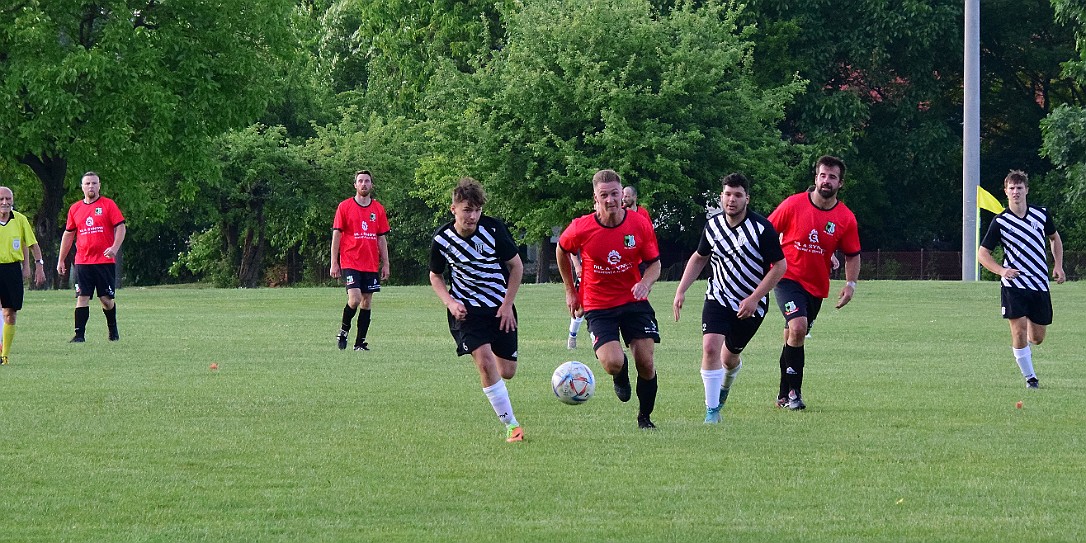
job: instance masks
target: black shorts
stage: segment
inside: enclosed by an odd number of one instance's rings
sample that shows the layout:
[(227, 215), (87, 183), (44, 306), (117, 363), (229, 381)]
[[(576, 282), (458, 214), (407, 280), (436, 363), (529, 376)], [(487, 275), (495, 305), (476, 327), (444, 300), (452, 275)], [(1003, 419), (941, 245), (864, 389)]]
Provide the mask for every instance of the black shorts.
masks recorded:
[(0, 264), (0, 307), (11, 309), (18, 311), (22, 309), (24, 296), (24, 287), (22, 271), (22, 262), (8, 263)]
[(1053, 313), (1050, 291), (1038, 291), (1002, 286), (1001, 291), (1001, 307), (1003, 318), (1008, 319), (1014, 319), (1024, 317), (1028, 318), (1030, 322), (1040, 325), (1048, 325), (1052, 323)]
[(660, 343), (657, 320), (653, 309), (648, 301), (637, 301), (612, 308), (586, 311), (585, 316), (588, 323), (593, 341), (594, 350), (607, 343), (620, 340), (620, 335), (627, 347), (633, 340), (649, 338), (653, 339), (655, 343)]
[(820, 310), (823, 300), (808, 293), (798, 282), (788, 279), (781, 279), (773, 290), (775, 300), (787, 323), (795, 318), (806, 317), (808, 322), (808, 331), (815, 320)]
[[(490, 344), (495, 355), (504, 359), (516, 361), (518, 354), (518, 338), (517, 331), (505, 332), (500, 329), (500, 318), (496, 316), (497, 308), (468, 308), (468, 316), (463, 320), (457, 320), (452, 316), (451, 312), (447, 312), (450, 333), (456, 342), (458, 356), (463, 356), (471, 353), (483, 345)], [(517, 312), (514, 305), (513, 312), (516, 318)]]
[(706, 299), (703, 307), (702, 320), (702, 334), (719, 334), (725, 336), (725, 347), (734, 354), (740, 354), (753, 337), (763, 322), (765, 316), (754, 316), (744, 319), (738, 318), (737, 313), (729, 307), (724, 306), (714, 299)]
[(365, 293), (371, 293), (380, 291), (380, 275), (376, 272), (364, 272), (352, 269), (346, 268), (342, 270), (342, 276), (347, 290), (358, 289)]
[(116, 268), (115, 264), (76, 264), (75, 269), (76, 282), (75, 287), (77, 297), (87, 296), (92, 298), (96, 291), (99, 297), (107, 297), (111, 299), (115, 298)]

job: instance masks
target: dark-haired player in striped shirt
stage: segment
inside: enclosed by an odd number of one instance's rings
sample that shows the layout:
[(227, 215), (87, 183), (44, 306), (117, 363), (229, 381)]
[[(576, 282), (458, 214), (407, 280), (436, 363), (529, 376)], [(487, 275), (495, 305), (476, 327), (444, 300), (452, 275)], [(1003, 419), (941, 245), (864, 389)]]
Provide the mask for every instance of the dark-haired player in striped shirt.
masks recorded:
[(720, 422), (720, 411), (742, 365), (740, 354), (759, 329), (767, 311), (767, 295), (785, 273), (786, 263), (777, 232), (765, 217), (748, 210), (750, 182), (743, 174), (733, 173), (723, 177), (720, 201), (723, 212), (709, 219), (695, 253), (690, 257), (676, 291), (673, 306), (674, 319), (678, 323), (687, 290), (699, 276), (708, 262), (712, 265), (702, 313), (703, 353), (701, 372), (705, 392), (706, 410), (705, 423), (714, 424)]
[[(1039, 381), (1034, 371), (1030, 344), (1039, 344), (1044, 340), (1047, 325), (1051, 324), (1053, 315), (1049, 286), (1049, 272), (1044, 239), (1049, 241), (1053, 257), (1052, 275), (1058, 283), (1063, 283), (1066, 278), (1063, 267), (1063, 248), (1062, 241), (1051, 216), (1046, 208), (1026, 204), (1029, 190), (1027, 173), (1013, 169), (1004, 179), (1004, 191), (1008, 199), (1008, 208), (994, 218), (978, 249), (978, 261), (987, 269), (1001, 277), (1001, 302), (1003, 318), (1010, 322), (1013, 354), (1029, 388), (1039, 388)], [(1004, 257), (1002, 265), (996, 262), (990, 252), (998, 245), (1003, 247)]]
[[(446, 307), (450, 332), (456, 343), (458, 356), (471, 355), (480, 374), (483, 390), (500, 421), (506, 425), (508, 443), (523, 441), (523, 431), (513, 412), (505, 381), (514, 377), (517, 367), (518, 348), (517, 317), (514, 301), (522, 280), (523, 266), (515, 243), (505, 225), (500, 221), (481, 213), (487, 198), (482, 187), (474, 178), (464, 177), (453, 190), (451, 210), (455, 219), (439, 228), (434, 234), (430, 252), (429, 265), (431, 286)], [(450, 268), (451, 291), (442, 275)]]

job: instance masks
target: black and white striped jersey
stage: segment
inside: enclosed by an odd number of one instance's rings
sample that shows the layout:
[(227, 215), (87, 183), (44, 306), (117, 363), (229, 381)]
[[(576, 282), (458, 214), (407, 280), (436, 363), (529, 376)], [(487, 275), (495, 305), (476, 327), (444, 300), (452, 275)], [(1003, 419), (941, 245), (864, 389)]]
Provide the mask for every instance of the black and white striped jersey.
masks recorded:
[[(710, 257), (711, 271), (705, 297), (738, 312), (739, 303), (753, 293), (770, 269), (772, 263), (785, 259), (778, 234), (767, 218), (748, 210), (745, 218), (735, 229), (729, 226), (726, 215), (722, 213), (710, 218), (704, 229), (697, 251), (699, 255)], [(760, 317), (765, 315), (768, 300), (764, 297), (760, 300), (756, 316)]]
[(485, 215), (478, 220), (476, 231), (465, 239), (456, 232), (453, 221), (445, 224), (435, 232), (430, 250), (429, 265), (430, 272), (442, 275), (448, 267), (451, 271), (450, 292), (452, 297), (459, 300), (468, 308), (498, 308), (502, 303), (506, 293), (509, 273), (506, 262), (518, 255), (518, 249), (507, 228), (501, 221)]
[(1028, 205), (1025, 217), (1018, 217), (1008, 208), (994, 218), (980, 245), (991, 251), (997, 246), (1002, 246), (1004, 254), (1002, 266), (1020, 270), (1021, 274), (1012, 279), (1003, 278), (1000, 283), (1004, 286), (1039, 291), (1049, 291), (1049, 270), (1046, 250), (1047, 238), (1056, 232), (1056, 226), (1046, 207)]

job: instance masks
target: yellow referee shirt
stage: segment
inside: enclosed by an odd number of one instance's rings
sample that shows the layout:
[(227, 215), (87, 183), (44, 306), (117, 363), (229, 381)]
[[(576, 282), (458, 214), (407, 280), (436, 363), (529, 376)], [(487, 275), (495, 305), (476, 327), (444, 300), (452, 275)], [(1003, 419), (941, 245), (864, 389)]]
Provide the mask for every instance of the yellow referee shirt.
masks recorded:
[(13, 210), (9, 219), (6, 224), (0, 224), (0, 263), (11, 263), (23, 261), (23, 247), (30, 247), (37, 243), (34, 232), (27, 218), (22, 214)]

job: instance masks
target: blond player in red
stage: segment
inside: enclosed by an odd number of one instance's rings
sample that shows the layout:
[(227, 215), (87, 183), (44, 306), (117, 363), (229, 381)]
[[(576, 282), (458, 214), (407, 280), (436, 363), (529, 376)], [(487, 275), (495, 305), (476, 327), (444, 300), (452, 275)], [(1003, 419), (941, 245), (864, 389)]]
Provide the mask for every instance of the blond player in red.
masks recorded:
[[(655, 312), (647, 300), (651, 288), (660, 275), (659, 249), (652, 225), (642, 216), (621, 206), (622, 192), (621, 178), (613, 170), (600, 170), (592, 177), (595, 213), (576, 218), (561, 234), (556, 252), (557, 260), (566, 291), (566, 303), (571, 315), (583, 307), (591, 331), (595, 353), (607, 373), (613, 376), (616, 395), (623, 402), (630, 401), (632, 393), (627, 361), (621, 341), (629, 347), (634, 357), (637, 372), (638, 426), (643, 429), (655, 429), (655, 424), (651, 420), (658, 388), (653, 349), (660, 340)], [(579, 253), (583, 269), (579, 293), (576, 287), (570, 256)], [(637, 269), (641, 263), (648, 264), (644, 275)]]
[(77, 248), (75, 260), (76, 287), (75, 334), (69, 342), (80, 343), (85, 342), (85, 331), (89, 316), (89, 299), (97, 292), (107, 323), (109, 341), (119, 341), (115, 303), (116, 261), (126, 234), (125, 219), (114, 201), (101, 195), (100, 176), (91, 170), (82, 176), (81, 183), (84, 198), (72, 204), (69, 210), (58, 256), (57, 273), (63, 275), (67, 272), (66, 259), (74, 242)]

